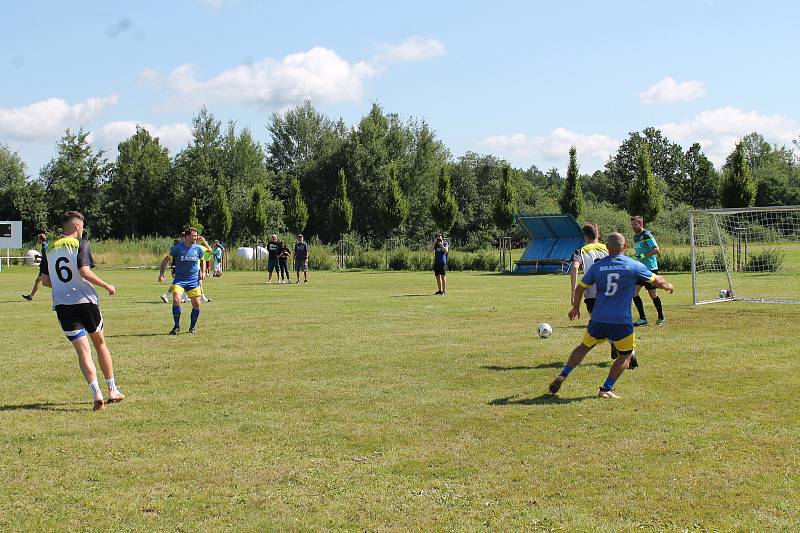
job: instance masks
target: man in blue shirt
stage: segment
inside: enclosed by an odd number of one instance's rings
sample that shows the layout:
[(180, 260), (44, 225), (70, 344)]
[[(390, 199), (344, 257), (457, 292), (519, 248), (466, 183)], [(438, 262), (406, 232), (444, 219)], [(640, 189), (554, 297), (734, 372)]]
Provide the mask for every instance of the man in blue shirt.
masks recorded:
[(434, 255), (434, 262), (433, 267), (438, 289), (435, 295), (445, 295), (447, 286), (446, 275), (447, 258), (449, 251), (449, 246), (447, 241), (444, 241), (442, 234), (439, 233), (434, 241), (433, 247)]
[[(630, 218), (632, 229), (634, 233), (634, 258), (638, 260), (653, 273), (658, 274), (659, 270), (657, 257), (660, 253), (660, 249), (652, 233), (644, 228), (643, 216), (635, 215)], [(640, 281), (637, 286), (633, 298), (633, 302), (637, 309), (640, 318), (634, 322), (634, 326), (644, 326), (648, 324), (642, 299), (639, 294), (642, 285), (646, 288), (658, 314), (656, 325), (660, 326), (665, 323), (662, 304), (655, 287), (645, 281)]]
[(631, 313), (631, 301), (638, 281), (643, 280), (672, 294), (674, 287), (662, 277), (651, 272), (640, 262), (622, 255), (625, 245), (625, 237), (619, 233), (611, 233), (606, 240), (609, 256), (596, 261), (585, 274), (576, 289), (571, 309), (568, 314), (569, 319), (573, 320), (580, 317), (580, 303), (585, 290), (594, 286), (597, 290), (596, 300), (589, 323), (581, 344), (573, 350), (560, 375), (555, 378), (549, 387), (551, 393), (556, 394), (564, 381), (573, 369), (578, 365), (594, 346), (610, 340), (619, 352), (619, 356), (614, 362), (604, 383), (599, 389), (598, 396), (602, 398), (619, 398), (613, 391), (614, 385), (634, 357), (635, 337)]
[(204, 254), (208, 247), (203, 238), (203, 246), (197, 243), (200, 238), (196, 228), (191, 227), (184, 230), (181, 235), (181, 242), (175, 244), (167, 255), (163, 259), (160, 267), (159, 282), (163, 282), (165, 278), (164, 273), (167, 266), (173, 259), (175, 263), (175, 272), (172, 284), (170, 288), (173, 296), (173, 304), (172, 309), (174, 322), (174, 326), (168, 335), (176, 335), (180, 330), (181, 306), (181, 297), (184, 292), (191, 300), (192, 307), (189, 333), (196, 333), (196, 324), (200, 314), (200, 305), (202, 293), (200, 281), (204, 271)]

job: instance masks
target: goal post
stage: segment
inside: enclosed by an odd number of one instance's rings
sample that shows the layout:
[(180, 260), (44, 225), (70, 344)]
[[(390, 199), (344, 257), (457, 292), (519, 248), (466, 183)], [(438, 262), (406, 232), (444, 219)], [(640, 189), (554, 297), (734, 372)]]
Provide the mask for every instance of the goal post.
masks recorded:
[(800, 303), (800, 206), (781, 206), (777, 207), (731, 208), (696, 210), (689, 213), (689, 232), (693, 305), (733, 301), (784, 303)]

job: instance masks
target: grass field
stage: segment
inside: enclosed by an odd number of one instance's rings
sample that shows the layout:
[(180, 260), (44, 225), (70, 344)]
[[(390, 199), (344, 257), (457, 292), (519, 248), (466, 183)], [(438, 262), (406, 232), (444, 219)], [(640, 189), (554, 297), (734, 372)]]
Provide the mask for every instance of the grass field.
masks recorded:
[[(390, 272), (314, 273), (308, 286), (266, 286), (260, 273), (230, 273), (207, 284), (213, 302), (204, 306), (198, 334), (169, 337), (170, 307), (160, 302), (156, 271), (100, 270), (100, 275), (117, 286), (118, 296), (101, 300), (124, 402), (94, 414), (72, 349), (59, 332), (45, 288), (32, 304), (19, 298), (33, 283), (33, 269), (15, 268), (0, 274), (0, 309), (6, 329), (0, 385), (0, 530), (235, 531), (296, 530), (376, 530), (755, 531), (800, 529), (800, 368), (797, 306), (733, 303), (692, 308), (689, 275), (671, 276), (678, 292), (664, 298), (668, 324), (639, 330), (639, 369), (625, 374), (617, 386), (621, 401), (594, 398), (608, 370), (608, 348), (597, 349), (572, 375), (557, 398), (543, 393), (583, 331), (566, 319), (568, 277), (453, 273), (447, 297), (429, 296), (436, 289), (431, 274)], [(544, 341), (534, 336), (540, 320), (554, 325), (554, 336)]]

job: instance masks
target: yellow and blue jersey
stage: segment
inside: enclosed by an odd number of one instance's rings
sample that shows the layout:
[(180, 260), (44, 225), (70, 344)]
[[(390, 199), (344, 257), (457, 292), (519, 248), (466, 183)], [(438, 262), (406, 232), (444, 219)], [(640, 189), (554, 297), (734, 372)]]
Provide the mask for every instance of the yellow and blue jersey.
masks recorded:
[(175, 265), (175, 271), (173, 284), (184, 283), (199, 283), (199, 261), (203, 258), (204, 248), (198, 244), (186, 245), (182, 242), (174, 245), (170, 251), (169, 255), (174, 259)]
[(642, 231), (634, 235), (634, 251), (638, 260), (650, 270), (658, 270), (658, 261), (656, 256), (644, 257), (644, 255), (657, 247), (657, 243), (653, 235), (650, 231), (643, 229)]
[(597, 287), (596, 301), (592, 313), (591, 322), (610, 324), (632, 324), (631, 304), (635, 288), (639, 279), (650, 282), (654, 281), (656, 276), (643, 263), (619, 254), (602, 258), (594, 263), (584, 275), (579, 283), (583, 288)]

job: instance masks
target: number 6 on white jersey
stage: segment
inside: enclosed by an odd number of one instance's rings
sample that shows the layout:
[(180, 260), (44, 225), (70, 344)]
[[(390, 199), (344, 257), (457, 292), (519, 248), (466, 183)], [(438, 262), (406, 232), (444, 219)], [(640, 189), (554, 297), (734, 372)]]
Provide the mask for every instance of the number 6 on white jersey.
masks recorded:
[(605, 296), (611, 296), (615, 295), (618, 289), (618, 284), (615, 282), (619, 279), (620, 275), (619, 273), (609, 273), (607, 276)]

